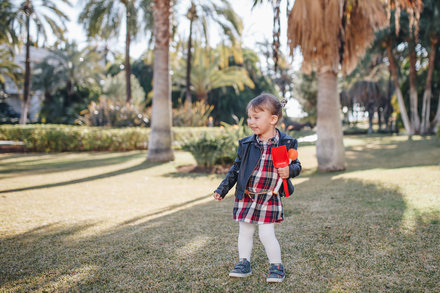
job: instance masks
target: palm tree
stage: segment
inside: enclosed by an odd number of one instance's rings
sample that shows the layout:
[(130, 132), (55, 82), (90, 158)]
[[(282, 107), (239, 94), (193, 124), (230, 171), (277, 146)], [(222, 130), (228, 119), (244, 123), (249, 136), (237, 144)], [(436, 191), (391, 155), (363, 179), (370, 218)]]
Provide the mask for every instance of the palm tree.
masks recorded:
[(188, 9), (186, 16), (190, 22), (187, 48), (186, 71), (186, 89), (185, 104), (187, 107), (191, 107), (192, 100), (191, 93), (191, 72), (193, 39), (194, 25), (198, 25), (203, 32), (204, 37), (207, 44), (206, 47), (209, 47), (207, 34), (208, 30), (208, 23), (211, 19), (220, 27), (224, 35), (234, 44), (235, 44), (241, 35), (243, 27), (241, 20), (237, 14), (236, 14), (227, 0), (221, 0), (222, 6), (217, 5), (211, 1), (201, 0), (191, 0), (190, 6)]
[[(295, 47), (300, 47), (304, 58), (303, 69), (307, 72), (311, 72), (313, 66), (318, 72), (318, 136), (317, 147), (318, 169), (332, 171), (345, 169), (345, 158), (339, 110), (339, 99), (337, 91), (337, 74), (341, 67), (342, 73), (349, 73), (355, 66), (358, 60), (363, 54), (372, 41), (375, 31), (386, 25), (385, 12), (382, 5), (386, 3), (388, 13), (392, 7), (411, 11), (411, 17), (417, 29), (421, 0), (389, 0), (360, 1), (344, 0), (318, 0), (314, 1), (296, 0), (288, 18), (288, 35), (291, 55)], [(273, 0), (275, 16), (274, 21), (276, 25), (280, 3), (280, 0)], [(266, 0), (253, 0), (255, 5)], [(274, 36), (278, 34), (274, 31)], [(277, 46), (274, 40), (276, 50)]]
[(102, 77), (103, 68), (99, 64), (100, 56), (93, 47), (88, 47), (78, 50), (76, 43), (67, 43), (64, 48), (56, 50), (51, 50), (51, 54), (44, 59), (41, 63), (36, 66), (34, 71), (38, 72), (35, 76), (34, 88), (44, 90), (46, 97), (61, 88), (65, 87), (67, 91), (66, 103), (68, 104), (75, 91), (76, 87), (92, 87), (98, 84)]
[[(0, 3), (0, 44), (7, 44), (8, 47), (11, 48), (18, 45), (19, 40), (13, 27), (12, 24), (16, 15), (13, 4), (9, 0), (5, 0)], [(11, 49), (11, 54), (13, 51)]]
[[(237, 66), (229, 66), (222, 68), (221, 57), (210, 49), (197, 47), (195, 51), (195, 58), (192, 63), (193, 69), (191, 73), (191, 89), (195, 94), (198, 100), (206, 103), (208, 98), (208, 93), (212, 90), (222, 87), (231, 86), (238, 92), (243, 90), (245, 85), (250, 88), (254, 88), (254, 84), (249, 77), (245, 68)], [(177, 84), (183, 85), (183, 75), (177, 71), (175, 80)]]
[(172, 148), (172, 135), (171, 128), (172, 124), (171, 109), (171, 84), (169, 60), (169, 47), (171, 35), (171, 25), (170, 21), (171, 13), (171, 0), (154, 0), (153, 12), (154, 26), (154, 53), (153, 100), (151, 126), (151, 130), (149, 142), (147, 159), (150, 161), (169, 161), (174, 160), (174, 154)]
[(374, 31), (386, 25), (387, 19), (384, 9), (380, 0), (368, 1), (344, 1), (340, 0), (318, 1), (296, 0), (288, 19), (288, 36), (291, 54), (295, 47), (300, 47), (304, 59), (303, 64), (303, 69), (309, 72), (316, 67), (318, 82), (317, 125), (318, 140), (316, 145), (318, 164), (318, 169), (328, 171), (345, 170), (345, 158), (340, 115), (340, 104), (337, 86), (337, 75), (340, 70), (344, 73), (350, 73), (355, 67), (359, 58), (363, 55), (366, 49), (374, 39)]
[[(66, 29), (65, 23), (69, 21), (69, 17), (60, 10), (54, 0), (27, 0), (22, 2), (16, 13), (15, 23), (13, 23), (13, 27), (21, 33), (26, 34), (25, 72), (24, 80), (23, 103), (20, 120), (20, 124), (26, 124), (30, 100), (31, 69), (30, 66), (30, 49), (31, 43), (36, 42), (38, 43), (38, 36), (42, 35), (45, 40), (48, 33), (46, 27), (49, 27), (53, 34), (60, 40), (64, 40), (63, 35)], [(36, 33), (37, 40), (32, 40), (31, 35), (31, 31)], [(69, 0), (60, 0), (64, 3), (70, 6), (71, 5)]]
[[(130, 78), (131, 74), (130, 51), (131, 40), (136, 37), (141, 30), (138, 22), (143, 23), (145, 29), (149, 24), (151, 5), (149, 0), (121, 0), (117, 1), (109, 0), (88, 0), (79, 16), (78, 20), (83, 23), (84, 27), (88, 33), (88, 37), (93, 38), (100, 37), (105, 40), (119, 35), (119, 31), (125, 19), (125, 26), (126, 30), (125, 39), (125, 61), (126, 83), (126, 102), (131, 104), (131, 85)], [(142, 20), (138, 20), (141, 16)]]
[(22, 81), (22, 68), (17, 64), (13, 60), (13, 55), (8, 49), (4, 48), (0, 48), (0, 89), (4, 88), (7, 78), (18, 88)]

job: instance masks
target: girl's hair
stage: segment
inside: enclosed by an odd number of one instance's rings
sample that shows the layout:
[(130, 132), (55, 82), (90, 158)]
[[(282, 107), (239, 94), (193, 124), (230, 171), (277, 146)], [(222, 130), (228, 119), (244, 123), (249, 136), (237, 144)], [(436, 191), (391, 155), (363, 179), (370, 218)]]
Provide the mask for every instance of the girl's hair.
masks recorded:
[(248, 103), (247, 107), (247, 111), (251, 110), (249, 109), (262, 111), (267, 110), (273, 115), (274, 115), (278, 116), (278, 120), (282, 119), (283, 112), (282, 114), (282, 109), (285, 105), (287, 103), (287, 99), (283, 99), (283, 101), (281, 101), (273, 95), (267, 93), (263, 93), (258, 96), (254, 98)]

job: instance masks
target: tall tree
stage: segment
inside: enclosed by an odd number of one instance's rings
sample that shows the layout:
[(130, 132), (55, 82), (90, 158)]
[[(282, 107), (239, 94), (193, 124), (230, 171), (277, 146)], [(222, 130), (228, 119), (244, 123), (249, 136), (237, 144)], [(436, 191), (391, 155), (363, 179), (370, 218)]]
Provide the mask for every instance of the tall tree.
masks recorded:
[[(193, 71), (192, 69), (190, 79), (191, 77), (192, 90), (195, 94), (198, 100), (207, 103), (208, 93), (214, 89), (222, 87), (232, 86), (237, 92), (244, 89), (244, 85), (254, 89), (254, 84), (250, 78), (245, 68), (237, 66), (222, 65), (222, 59), (220, 55), (221, 49), (219, 51), (208, 48), (195, 47), (195, 57), (192, 63)], [(184, 79), (182, 73), (177, 70), (175, 79), (175, 83), (182, 85), (184, 84)]]
[(421, 17), (420, 25), (422, 33), (421, 34), (421, 41), (424, 46), (428, 48), (428, 69), (422, 104), (421, 125), (420, 131), (422, 134), (433, 133), (436, 126), (440, 119), (440, 99), (438, 103), (437, 113), (432, 121), (430, 119), (432, 92), (432, 79), (435, 63), (437, 58), (436, 54), (438, 50), (438, 44), (440, 40), (440, 1), (426, 0), (424, 3), (424, 8)]
[[(151, 16), (151, 1), (147, 0), (87, 0), (83, 9), (78, 18), (83, 24), (88, 33), (88, 37), (93, 38), (100, 37), (106, 41), (110, 38), (119, 36), (119, 31), (124, 24), (126, 29), (125, 38), (125, 61), (126, 83), (126, 102), (131, 104), (131, 85), (130, 78), (131, 74), (130, 49), (132, 39), (135, 38), (142, 29), (148, 27)], [(139, 22), (144, 25), (138, 25)]]
[(345, 170), (345, 158), (340, 115), (340, 104), (337, 86), (337, 75), (340, 69), (345, 73), (350, 73), (355, 67), (359, 58), (363, 55), (366, 49), (374, 39), (374, 32), (387, 24), (386, 14), (380, 0), (368, 1), (345, 1), (341, 0), (317, 1), (296, 0), (288, 19), (288, 37), (292, 54), (295, 47), (300, 47), (304, 59), (303, 64), (303, 69), (309, 72), (316, 67), (318, 87), (317, 116), (317, 131), (318, 139), (316, 144), (318, 164), (318, 169), (328, 171)]
[(221, 5), (218, 5), (212, 1), (200, 0), (191, 0), (190, 5), (185, 16), (189, 19), (189, 31), (187, 47), (186, 74), (186, 83), (185, 106), (190, 107), (192, 102), (191, 91), (191, 69), (192, 61), (193, 39), (194, 29), (200, 29), (203, 33), (204, 39), (207, 44), (206, 47), (209, 47), (208, 36), (208, 23), (211, 22), (216, 23), (220, 28), (224, 36), (225, 36), (230, 40), (232, 44), (236, 44), (241, 35), (243, 27), (241, 20), (232, 8), (228, 0), (221, 0)]
[[(66, 29), (65, 23), (69, 21), (69, 17), (59, 9), (57, 1), (51, 0), (26, 0), (21, 3), (17, 10), (16, 18), (13, 24), (14, 30), (20, 32), (16, 35), (25, 35), (26, 50), (25, 57), (25, 66), (24, 85), (22, 110), (20, 120), (20, 124), (26, 124), (30, 101), (31, 69), (30, 59), (31, 61), (30, 50), (31, 44), (37, 44), (40, 34), (45, 40), (47, 37), (48, 26), (51, 32), (60, 40), (64, 40), (63, 36)], [(60, 0), (69, 6), (71, 5), (69, 0)], [(31, 37), (31, 32), (36, 32), (34, 38)]]
[[(411, 17), (417, 29), (419, 10), (421, 0), (382, 0), (366, 1), (344, 0), (318, 0), (314, 1), (296, 0), (291, 11), (288, 9), (288, 36), (291, 55), (294, 48), (300, 47), (304, 58), (303, 69), (309, 73), (313, 67), (317, 70), (318, 78), (318, 136), (317, 147), (318, 169), (332, 171), (345, 169), (345, 157), (342, 136), (342, 130), (339, 112), (339, 99), (337, 91), (337, 75), (340, 67), (343, 73), (349, 73), (355, 66), (358, 60), (363, 54), (374, 38), (374, 32), (387, 24), (383, 3), (387, 6), (388, 13), (391, 8), (405, 9), (411, 12)], [(280, 0), (273, 0), (274, 6), (274, 12), (279, 15)], [(254, 0), (254, 5), (262, 2), (266, 0)], [(278, 22), (275, 16), (274, 23)]]
[(174, 160), (174, 154), (172, 148), (172, 135), (171, 128), (172, 124), (171, 107), (171, 84), (169, 58), (169, 47), (171, 35), (171, 25), (170, 21), (171, 13), (171, 0), (154, 0), (153, 14), (154, 24), (154, 59), (153, 82), (153, 100), (151, 126), (151, 130), (149, 142), (147, 159), (150, 161), (169, 161)]

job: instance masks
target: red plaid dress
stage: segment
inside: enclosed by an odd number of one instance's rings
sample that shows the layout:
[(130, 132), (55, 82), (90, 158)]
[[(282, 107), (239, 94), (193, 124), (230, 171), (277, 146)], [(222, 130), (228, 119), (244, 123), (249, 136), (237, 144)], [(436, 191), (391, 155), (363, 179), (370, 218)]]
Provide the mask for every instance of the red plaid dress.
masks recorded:
[(261, 152), (261, 156), (259, 162), (251, 175), (246, 189), (252, 193), (258, 193), (256, 194), (244, 194), (243, 199), (239, 200), (235, 198), (233, 213), (233, 220), (240, 222), (244, 222), (258, 224), (262, 224), (280, 222), (284, 220), (283, 215), (283, 207), (279, 194), (274, 195), (273, 192), (279, 177), (278, 173), (274, 168), (272, 159), (271, 150), (272, 145), (276, 146), (279, 140), (278, 130), (276, 136), (265, 142), (260, 141), (257, 137)]

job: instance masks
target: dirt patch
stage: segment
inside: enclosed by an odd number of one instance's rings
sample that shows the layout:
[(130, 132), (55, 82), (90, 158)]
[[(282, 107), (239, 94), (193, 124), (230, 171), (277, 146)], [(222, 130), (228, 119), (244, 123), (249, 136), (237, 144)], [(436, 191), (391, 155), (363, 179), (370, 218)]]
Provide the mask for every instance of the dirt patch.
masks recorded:
[(229, 165), (216, 165), (211, 167), (207, 167), (194, 165), (183, 165), (185, 166), (180, 166), (176, 168), (179, 172), (184, 173), (197, 173), (218, 174), (226, 174), (229, 170), (231, 166)]

